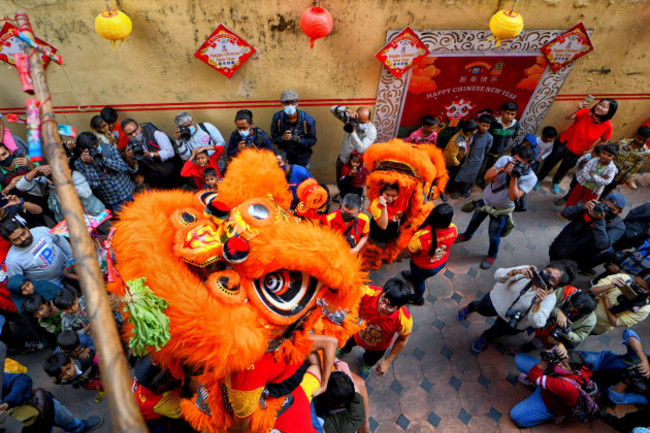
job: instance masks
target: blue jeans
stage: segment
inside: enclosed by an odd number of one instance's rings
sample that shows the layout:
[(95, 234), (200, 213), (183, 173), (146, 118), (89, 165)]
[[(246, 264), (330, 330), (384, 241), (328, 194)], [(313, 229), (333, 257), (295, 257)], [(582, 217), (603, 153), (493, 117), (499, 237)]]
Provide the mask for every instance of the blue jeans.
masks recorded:
[(411, 275), (414, 291), (414, 300), (418, 301), (422, 300), (425, 290), (425, 283), (426, 279), (434, 276), (442, 270), (446, 264), (446, 262), (436, 268), (432, 269), (425, 269), (418, 267), (411, 259), (410, 264)]
[(526, 353), (520, 353), (515, 356), (515, 363), (517, 368), (520, 372), (528, 374), (533, 367), (539, 363), (539, 360), (532, 356)]
[[(84, 422), (73, 416), (68, 409), (55, 399), (52, 399), (54, 404), (54, 425), (62, 429), (67, 432), (72, 433), (78, 433), (82, 432), (85, 428)], [(51, 431), (54, 433), (54, 430)]]
[[(489, 216), (490, 220), (488, 229), (489, 241), (489, 245), (488, 256), (495, 259), (497, 256), (500, 243), (501, 234), (507, 222), (508, 218), (507, 216), (496, 217), (484, 212), (475, 211), (473, 214), (468, 226), (464, 233), (464, 234), (471, 238), (475, 232), (486, 218)], [(481, 207), (485, 205), (484, 200), (479, 200), (476, 204), (477, 207)]]
[(541, 395), (541, 388), (536, 388), (535, 392), (530, 396), (517, 404), (511, 409), (510, 414), (511, 419), (518, 427), (523, 428), (531, 427), (552, 421), (557, 417), (547, 409)]

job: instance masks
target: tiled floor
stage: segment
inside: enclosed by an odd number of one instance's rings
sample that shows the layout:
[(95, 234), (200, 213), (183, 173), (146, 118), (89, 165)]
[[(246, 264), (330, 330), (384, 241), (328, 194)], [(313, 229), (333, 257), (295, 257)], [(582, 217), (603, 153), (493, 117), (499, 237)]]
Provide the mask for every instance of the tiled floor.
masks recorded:
[[(557, 197), (549, 192), (550, 184), (544, 183), (542, 191), (531, 193), (528, 198), (529, 212), (515, 214), (517, 228), (502, 240), (499, 256), (492, 270), (482, 270), (479, 266), (487, 251), (487, 221), (471, 241), (453, 246), (446, 270), (428, 280), (427, 302), (421, 307), (409, 307), (414, 319), (414, 329), (406, 349), (394, 362), (388, 373), (382, 377), (372, 374), (367, 381), (370, 394), (371, 428), (375, 433), (398, 432), (510, 432), (521, 431), (510, 421), (509, 412), (512, 407), (533, 392), (517, 382), (514, 358), (508, 354), (507, 348), (521, 337), (515, 337), (491, 346), (477, 356), (469, 351), (470, 344), (494, 321), (473, 313), (466, 322), (458, 322), (455, 317), (458, 308), (488, 292), (494, 284), (493, 269), (526, 264), (543, 265), (548, 262), (548, 246), (567, 222), (557, 216), (558, 208), (552, 204)], [(584, 424), (571, 421), (558, 425), (544, 425), (525, 431), (608, 432), (613, 430), (600, 421)], [(584, 344), (586, 350), (622, 350), (619, 331), (598, 337), (590, 336)], [(628, 208), (647, 202), (650, 183), (650, 174), (640, 180), (640, 189), (634, 192), (627, 188), (622, 190), (628, 200)], [(370, 274), (373, 284), (381, 285), (409, 265), (406, 258)], [(462, 233), (472, 216), (458, 211), (464, 200), (450, 201), (457, 211), (454, 221)], [(345, 358), (353, 369), (358, 368), (360, 350), (356, 349)], [(634, 328), (645, 338), (648, 334), (650, 321)], [(587, 287), (587, 277), (580, 276), (577, 283), (579, 287)], [(569, 187), (567, 178), (562, 186)], [(476, 189), (472, 197), (479, 196)]]
[[(486, 222), (471, 241), (454, 246), (446, 270), (428, 281), (427, 301), (423, 307), (411, 307), (415, 326), (406, 349), (395, 361), (387, 374), (382, 377), (371, 375), (368, 380), (372, 432), (379, 433), (479, 432), (483, 433), (519, 431), (510, 420), (509, 411), (517, 403), (532, 392), (517, 382), (513, 357), (507, 354), (508, 341), (493, 345), (477, 356), (469, 351), (470, 344), (494, 321), (475, 314), (460, 324), (455, 318), (458, 308), (488, 292), (493, 285), (493, 270), (485, 271), (478, 267), (488, 248)], [(558, 208), (551, 203), (558, 197), (549, 193), (546, 182), (542, 190), (529, 196), (529, 212), (515, 215), (517, 227), (504, 241), (494, 268), (528, 264), (543, 265), (548, 262), (548, 247), (565, 222), (557, 216)], [(43, 351), (34, 355), (15, 357), (28, 368), (36, 387), (42, 387), (50, 391), (78, 417), (96, 414), (104, 415), (105, 423), (97, 432), (111, 432), (107, 402), (93, 404), (93, 392), (53, 385), (41, 368), (47, 353)], [(602, 433), (614, 431), (600, 421), (587, 424), (571, 423), (534, 427), (531, 432), (595, 432)], [(588, 350), (611, 349), (620, 352), (620, 331), (599, 337), (589, 337), (584, 346)], [(380, 285), (409, 265), (406, 259), (373, 272), (370, 276), (374, 284)], [(641, 187), (636, 193), (626, 188), (622, 191), (630, 203), (628, 209), (647, 200), (650, 184), (650, 173), (640, 181)], [(457, 211), (454, 221), (460, 232), (466, 228), (470, 215), (458, 211), (462, 200), (450, 201)], [(354, 370), (360, 365), (356, 357), (360, 353), (356, 348), (346, 359)], [(637, 325), (637, 329), (644, 338), (649, 334), (650, 322)], [(586, 285), (586, 277), (581, 277), (579, 284)], [(568, 178), (562, 186), (568, 187)], [(477, 189), (472, 197), (480, 195)]]

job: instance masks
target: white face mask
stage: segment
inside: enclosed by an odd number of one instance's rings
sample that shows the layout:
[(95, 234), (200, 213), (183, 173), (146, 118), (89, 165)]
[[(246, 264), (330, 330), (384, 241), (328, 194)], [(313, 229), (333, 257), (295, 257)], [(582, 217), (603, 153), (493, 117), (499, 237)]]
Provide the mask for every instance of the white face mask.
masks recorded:
[(250, 133), (250, 129), (248, 130), (242, 131), (240, 130), (238, 131), (241, 137), (247, 137)]
[(358, 124), (358, 126), (359, 130), (364, 131), (367, 129), (368, 125), (368, 123), (363, 123)]
[(284, 112), (288, 115), (290, 116), (295, 114), (297, 110), (297, 107), (293, 105), (286, 105), (288, 106), (284, 106)]

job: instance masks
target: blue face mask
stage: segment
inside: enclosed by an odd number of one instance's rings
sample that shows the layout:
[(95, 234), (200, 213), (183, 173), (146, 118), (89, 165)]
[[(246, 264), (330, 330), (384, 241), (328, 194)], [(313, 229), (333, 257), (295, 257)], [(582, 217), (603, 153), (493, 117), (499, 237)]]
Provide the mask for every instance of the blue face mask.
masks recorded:
[(196, 128), (193, 124), (192, 126), (190, 126), (189, 130), (192, 136), (193, 135), (196, 133)]
[(250, 132), (250, 128), (249, 130), (242, 131), (240, 130), (238, 131), (240, 135), (240, 136), (244, 138), (249, 136)]
[(297, 107), (292, 105), (286, 105), (288, 106), (284, 106), (284, 112), (288, 115), (290, 116), (295, 114), (297, 110)]
[(360, 131), (365, 131), (368, 126), (368, 123), (363, 124), (359, 123), (361, 124), (358, 124), (358, 127)]

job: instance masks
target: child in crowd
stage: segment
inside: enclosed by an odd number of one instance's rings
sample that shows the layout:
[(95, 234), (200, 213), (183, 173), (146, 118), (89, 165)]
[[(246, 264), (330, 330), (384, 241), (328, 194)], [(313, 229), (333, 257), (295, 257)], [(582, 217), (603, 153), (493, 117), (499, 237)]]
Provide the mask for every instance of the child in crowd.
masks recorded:
[[(535, 157), (535, 162), (531, 166), (532, 171), (536, 171), (538, 167), (538, 162), (539, 154), (537, 144), (537, 137), (533, 134), (527, 134), (519, 145), (521, 146), (530, 147), (534, 151)], [(514, 155), (516, 153), (514, 150), (516, 146), (511, 149), (511, 155)]]
[(606, 196), (620, 184), (625, 184), (635, 191), (637, 187), (632, 177), (643, 165), (650, 157), (650, 147), (647, 146), (650, 141), (650, 127), (644, 126), (639, 128), (634, 138), (630, 139), (622, 139), (617, 143), (618, 149), (617, 157), (613, 160), (619, 172), (610, 184), (605, 187), (602, 196)]
[(454, 190), (451, 195), (451, 199), (456, 199), (461, 195), (467, 199), (471, 194), (471, 187), (476, 181), (479, 172), (486, 156), (493, 143), (493, 137), (488, 131), (493, 120), (492, 116), (488, 114), (483, 114), (478, 119), (478, 130), (473, 136), (471, 145), (464, 162), (453, 180), (453, 185), (448, 185), (448, 191)]
[(339, 197), (343, 198), (349, 193), (353, 193), (363, 197), (363, 189), (368, 172), (366, 168), (363, 164), (362, 156), (356, 150), (351, 153), (349, 160), (341, 169), (341, 177), (337, 182), (339, 190)]
[(520, 123), (515, 119), (518, 109), (518, 105), (513, 101), (509, 101), (502, 105), (501, 110), (501, 116), (496, 118), (492, 123), (489, 131), (493, 137), (493, 143), (487, 157), (480, 177), (483, 178), (484, 173), (496, 163), (497, 159), (503, 155), (512, 145), (513, 141), (518, 136), (520, 129)]
[[(533, 166), (533, 170), (536, 171), (538, 170), (544, 160), (549, 156), (552, 151), (555, 139), (557, 138), (558, 134), (557, 130), (552, 126), (547, 126), (543, 128), (541, 135), (536, 137), (537, 147), (537, 158), (536, 162)], [(540, 190), (537, 184), (535, 190)]]
[(40, 326), (46, 330), (49, 334), (54, 335), (58, 334), (61, 330), (61, 311), (54, 305), (53, 301), (49, 300), (37, 293), (35, 293), (27, 298), (23, 303), (21, 310), (24, 317), (37, 319)]
[(385, 243), (397, 238), (400, 223), (407, 205), (399, 196), (400, 190), (398, 182), (397, 183), (385, 184), (380, 188), (380, 196), (372, 201), (369, 208), (372, 218), (370, 222), (370, 238), (378, 243)]
[(554, 203), (556, 206), (560, 206), (564, 205), (567, 201), (574, 187), (578, 184), (577, 177), (577, 172), (581, 170), (585, 166), (587, 162), (594, 158), (598, 158), (602, 149), (605, 145), (598, 145), (593, 149), (591, 153), (587, 153), (579, 158), (576, 163), (576, 172), (573, 176), (568, 190), (565, 195), (561, 198), (555, 200)]
[(592, 200), (597, 200), (606, 185), (612, 181), (617, 172), (617, 168), (613, 161), (617, 153), (617, 148), (613, 145), (604, 145), (600, 151), (599, 156), (588, 161), (576, 174), (577, 183), (573, 188), (566, 202), (567, 207), (576, 205), (581, 202), (586, 203)]
[(72, 330), (64, 330), (57, 337), (57, 347), (53, 353), (61, 352), (71, 357), (79, 359), (87, 363), (89, 359), (92, 362), (96, 352), (95, 346), (93, 340), (88, 335), (78, 334)]
[(75, 388), (82, 387), (88, 390), (96, 390), (95, 403), (99, 403), (103, 400), (104, 394), (104, 389), (99, 374), (99, 369), (96, 356), (90, 356), (90, 352), (86, 354), (86, 358), (73, 357), (65, 353), (57, 352), (49, 356), (46, 360), (43, 366), (46, 373), (50, 376), (53, 383), (65, 385), (69, 384)]
[(101, 144), (109, 144), (116, 148), (117, 148), (117, 141), (119, 137), (119, 133), (116, 131), (111, 133), (108, 123), (103, 119), (101, 115), (96, 115), (91, 118), (90, 127), (92, 128), (100, 143)]
[[(471, 142), (474, 135), (478, 129), (478, 124), (474, 121), (468, 120), (462, 122), (461, 128), (448, 142), (444, 150), (444, 157), (450, 179), (454, 180), (461, 166), (465, 162), (465, 158), (472, 146)], [(448, 199), (447, 194), (443, 193), (440, 197), (445, 203)], [(454, 184), (447, 191), (454, 189)]]
[(61, 289), (60, 287), (46, 280), (39, 280), (33, 281), (23, 275), (14, 275), (8, 279), (6, 286), (10, 294), (12, 300), (18, 311), (22, 314), (22, 305), (26, 299), (35, 293), (45, 297), (46, 300), (52, 300), (54, 297)]
[(85, 304), (83, 296), (79, 297), (70, 289), (64, 288), (55, 296), (53, 301), (55, 306), (61, 313), (61, 328), (63, 331), (70, 329), (80, 334), (91, 335), (91, 327), (88, 315), (85, 308)]
[[(205, 188), (205, 181), (203, 175), (204, 170), (208, 167), (214, 168), (218, 177), (221, 177), (218, 168), (218, 162), (224, 148), (218, 145), (202, 147), (193, 149), (189, 159), (185, 163), (181, 171), (181, 176), (186, 177), (192, 177), (194, 180), (198, 189), (201, 190)], [(215, 150), (211, 157), (208, 153), (208, 150)]]
[(135, 186), (133, 193), (134, 195), (145, 192), (151, 192), (151, 188), (146, 178), (145, 174), (141, 173), (142, 172), (138, 172), (133, 175), (133, 179)]
[(422, 127), (418, 129), (411, 133), (408, 137), (404, 139), (405, 142), (419, 145), (420, 144), (429, 144), (436, 145), (438, 133), (437, 134), (436, 128), (439, 123), (438, 119), (430, 115), (427, 115), (421, 118)]
[(218, 191), (218, 184), (219, 180), (218, 175), (218, 171), (213, 167), (208, 166), (204, 168), (203, 175), (203, 179), (205, 184), (203, 189), (214, 191)]

